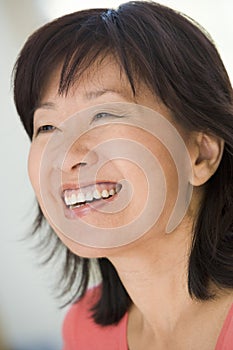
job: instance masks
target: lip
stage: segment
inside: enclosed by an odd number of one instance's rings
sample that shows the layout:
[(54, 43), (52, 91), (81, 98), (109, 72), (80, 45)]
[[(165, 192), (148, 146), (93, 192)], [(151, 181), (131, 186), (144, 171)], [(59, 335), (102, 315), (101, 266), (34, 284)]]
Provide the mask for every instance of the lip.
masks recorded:
[(68, 183), (61, 186), (61, 189), (60, 192), (62, 196), (64, 192), (66, 190), (76, 190), (87, 187), (93, 185), (109, 184), (111, 187), (111, 185), (115, 185), (119, 182), (113, 181), (109, 181), (103, 180), (101, 181), (92, 182), (80, 183), (81, 184), (73, 183)]

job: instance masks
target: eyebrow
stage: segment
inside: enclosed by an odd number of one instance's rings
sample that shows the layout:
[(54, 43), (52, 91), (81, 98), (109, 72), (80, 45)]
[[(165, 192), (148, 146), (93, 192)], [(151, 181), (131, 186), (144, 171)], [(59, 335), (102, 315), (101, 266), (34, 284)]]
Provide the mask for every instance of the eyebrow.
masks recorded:
[(89, 100), (100, 97), (101, 96), (105, 94), (111, 92), (109, 93), (114, 93), (119, 95), (123, 97), (125, 97), (123, 93), (120, 91), (116, 89), (101, 89), (103, 90), (99, 90), (87, 92), (85, 94), (85, 98)]
[(34, 112), (38, 109), (56, 109), (56, 107), (55, 103), (51, 102), (46, 102), (42, 103), (38, 103), (35, 108), (34, 111)]
[[(103, 95), (107, 93), (113, 93), (123, 97), (124, 98), (126, 97), (122, 92), (116, 89), (104, 89), (100, 90), (92, 90), (94, 91), (85, 92), (84, 96), (87, 100), (91, 100), (102, 96)], [(35, 107), (34, 112), (38, 109), (56, 109), (56, 104), (48, 101), (49, 102), (40, 103)]]

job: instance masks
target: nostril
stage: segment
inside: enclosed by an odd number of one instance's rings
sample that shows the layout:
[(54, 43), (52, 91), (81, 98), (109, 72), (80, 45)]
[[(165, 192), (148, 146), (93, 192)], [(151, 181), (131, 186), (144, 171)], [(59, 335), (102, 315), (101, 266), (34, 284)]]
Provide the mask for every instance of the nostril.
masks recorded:
[(72, 167), (72, 169), (76, 169), (78, 167), (87, 165), (87, 163), (85, 162), (79, 162), (81, 163), (74, 164)]

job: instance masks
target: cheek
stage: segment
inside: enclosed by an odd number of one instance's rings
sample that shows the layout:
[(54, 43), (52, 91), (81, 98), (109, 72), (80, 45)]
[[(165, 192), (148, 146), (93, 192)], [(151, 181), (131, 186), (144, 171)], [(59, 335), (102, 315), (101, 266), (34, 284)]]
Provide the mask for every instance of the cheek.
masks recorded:
[(41, 159), (41, 152), (37, 146), (32, 143), (29, 154), (28, 159), (28, 170), (29, 178), (36, 195), (39, 201), (39, 195), (40, 191), (39, 184), (40, 163)]

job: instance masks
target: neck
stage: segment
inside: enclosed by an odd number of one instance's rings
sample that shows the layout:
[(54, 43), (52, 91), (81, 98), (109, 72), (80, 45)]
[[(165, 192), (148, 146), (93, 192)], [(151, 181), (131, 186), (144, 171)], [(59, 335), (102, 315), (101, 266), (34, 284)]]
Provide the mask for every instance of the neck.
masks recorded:
[(115, 267), (123, 284), (131, 298), (133, 304), (129, 311), (129, 318), (127, 334), (129, 343), (132, 349), (144, 348), (151, 349), (156, 344), (156, 349), (185, 349), (190, 348), (190, 344), (196, 344), (195, 348), (201, 348), (207, 350), (214, 348), (219, 334), (233, 297), (232, 292), (213, 289), (217, 297), (213, 300), (202, 302), (190, 297), (187, 286), (188, 278), (188, 267), (192, 236), (192, 231), (191, 227), (168, 234), (152, 234), (139, 240), (129, 247), (122, 248), (121, 254), (113, 255), (108, 258)]
[[(120, 278), (132, 300), (135, 308), (137, 309), (143, 325), (151, 329), (154, 333), (171, 332), (176, 328), (177, 324), (188, 311), (191, 308), (197, 304), (190, 298), (187, 287), (187, 274), (188, 260), (191, 241), (191, 234), (189, 235), (185, 232), (180, 231), (172, 234), (166, 234), (137, 243), (132, 249), (127, 249), (127, 253), (109, 258), (117, 270)], [(151, 235), (151, 237), (155, 237), (157, 235)]]

